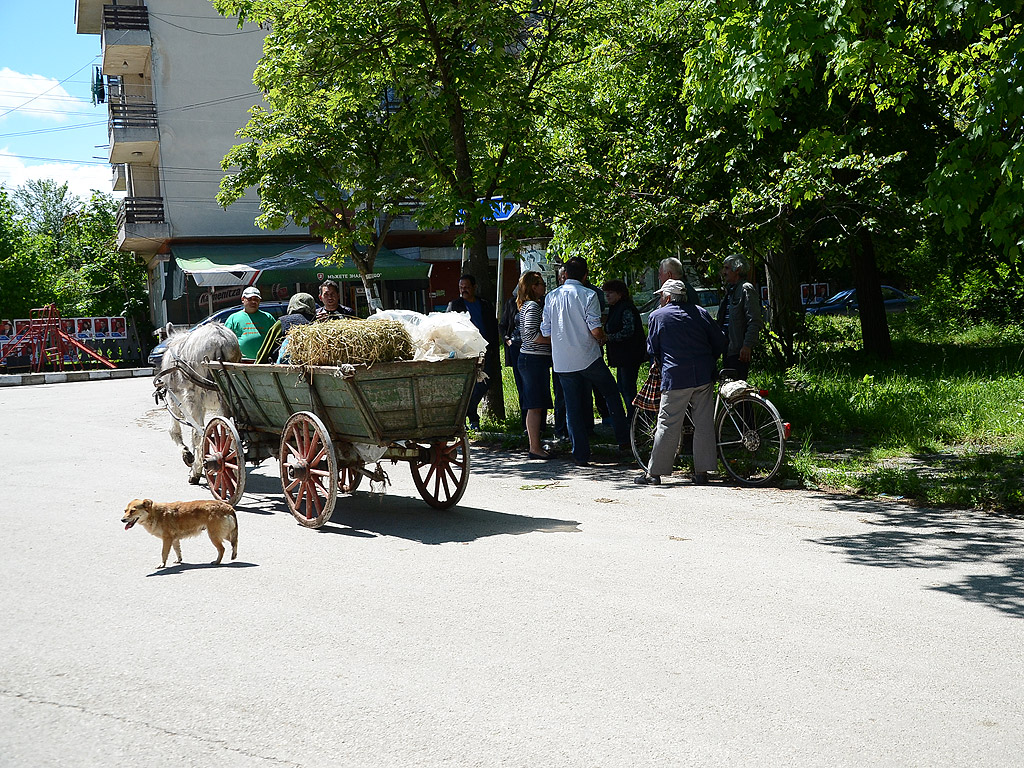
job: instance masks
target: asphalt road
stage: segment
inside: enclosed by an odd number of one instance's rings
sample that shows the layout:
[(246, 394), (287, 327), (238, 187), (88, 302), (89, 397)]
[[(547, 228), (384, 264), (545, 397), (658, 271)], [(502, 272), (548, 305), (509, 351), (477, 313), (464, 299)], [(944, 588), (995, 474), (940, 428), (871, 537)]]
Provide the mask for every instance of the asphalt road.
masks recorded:
[(203, 537), (183, 543), (184, 565), (156, 571), (161, 543), (138, 526), (126, 532), (118, 520), (129, 498), (205, 498), (205, 485), (193, 488), (154, 408), (148, 378), (0, 389), (0, 448), (5, 470), (0, 518), (0, 766), (530, 766), (1004, 766), (1024, 764), (1024, 528), (1018, 520), (786, 491), (670, 483), (657, 488), (632, 486), (633, 468), (611, 465), (579, 470), (566, 462), (524, 464), (517, 455), (474, 449), (472, 480), (459, 508), (438, 514), (418, 499), (405, 464), (389, 468), (394, 484), (385, 497), (361, 491), (340, 500), (331, 523), (319, 531), (298, 528), (283, 505), (274, 460), (251, 472), (239, 513), (239, 560), (212, 568), (213, 546)]

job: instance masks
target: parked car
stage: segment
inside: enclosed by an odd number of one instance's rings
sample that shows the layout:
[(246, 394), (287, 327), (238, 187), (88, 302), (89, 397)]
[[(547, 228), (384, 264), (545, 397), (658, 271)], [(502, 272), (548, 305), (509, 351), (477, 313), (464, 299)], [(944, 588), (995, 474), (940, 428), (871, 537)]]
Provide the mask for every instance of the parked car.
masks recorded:
[[(858, 311), (857, 293), (855, 289), (847, 289), (837, 293), (820, 303), (807, 306), (806, 313), (810, 315), (827, 315), (852, 314)], [(882, 285), (881, 290), (886, 313), (898, 313), (904, 311), (920, 301), (920, 296), (911, 295), (887, 285)]]
[[(720, 300), (717, 292), (710, 289), (696, 288), (699, 305), (703, 306), (713, 318), (717, 318), (718, 311)], [(655, 290), (642, 305), (638, 304), (638, 308), (640, 312), (642, 321), (645, 326), (648, 325), (650, 312), (660, 307), (661, 293)]]
[[(206, 318), (193, 325), (187, 332), (190, 332), (196, 328), (211, 322), (225, 322), (228, 316), (241, 309), (240, 305), (236, 305), (218, 311)], [(261, 302), (260, 309), (271, 314), (276, 318), (283, 316), (287, 311), (287, 303), (275, 302)], [(167, 346), (166, 338), (153, 348), (148, 357), (149, 364), (158, 369)]]

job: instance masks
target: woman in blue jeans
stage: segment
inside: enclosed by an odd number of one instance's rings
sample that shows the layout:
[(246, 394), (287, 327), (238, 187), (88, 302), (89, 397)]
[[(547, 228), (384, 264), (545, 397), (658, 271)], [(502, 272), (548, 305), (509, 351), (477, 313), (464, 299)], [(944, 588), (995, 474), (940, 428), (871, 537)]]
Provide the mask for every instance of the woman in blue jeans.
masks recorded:
[(552, 406), (550, 393), (551, 371), (551, 352), (550, 341), (538, 339), (543, 309), (541, 303), (546, 292), (546, 286), (539, 272), (527, 271), (521, 276), (517, 292), (518, 315), (520, 327), (521, 345), (517, 364), (523, 380), (522, 408), (526, 414), (526, 425), (529, 442), (528, 458), (545, 460), (552, 457), (542, 448), (541, 435), (546, 418), (547, 409)]

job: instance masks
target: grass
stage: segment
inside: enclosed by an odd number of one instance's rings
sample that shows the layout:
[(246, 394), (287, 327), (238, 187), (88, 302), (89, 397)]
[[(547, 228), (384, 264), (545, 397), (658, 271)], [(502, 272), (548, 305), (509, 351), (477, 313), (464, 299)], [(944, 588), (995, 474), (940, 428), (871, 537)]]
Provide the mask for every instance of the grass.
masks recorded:
[[(1024, 328), (978, 325), (940, 332), (927, 327), (924, 318), (911, 313), (889, 316), (894, 353), (890, 360), (878, 361), (864, 354), (857, 317), (810, 317), (797, 363), (785, 369), (766, 370), (762, 361), (755, 361), (752, 383), (765, 389), (793, 430), (783, 480), (829, 490), (881, 498), (895, 498), (933, 506), (977, 508), (1016, 514), (1024, 511)], [(515, 445), (522, 439), (515, 388), (510, 369), (502, 368), (507, 417), (502, 423), (486, 422), (487, 429), (505, 433), (505, 441)]]
[(805, 353), (799, 363), (785, 370), (760, 374), (754, 379), (773, 391), (770, 396), (793, 427), (793, 438), (800, 443), (790, 461), (790, 474), (810, 485), (879, 497), (898, 497), (931, 505), (981, 508), (1016, 513), (1024, 512), (1022, 459), (1024, 455), (1024, 380), (1019, 374), (1024, 357), (1024, 329), (976, 326), (947, 334), (931, 333), (910, 315), (889, 317), (895, 355), (884, 363), (865, 356), (860, 345), (858, 318), (835, 317), (811, 319)]

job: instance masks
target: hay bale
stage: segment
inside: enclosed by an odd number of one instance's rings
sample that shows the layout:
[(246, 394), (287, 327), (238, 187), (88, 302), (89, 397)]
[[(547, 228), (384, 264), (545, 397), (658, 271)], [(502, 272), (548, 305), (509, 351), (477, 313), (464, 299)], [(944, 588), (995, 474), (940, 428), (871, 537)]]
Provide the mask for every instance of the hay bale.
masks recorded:
[(410, 335), (399, 321), (372, 318), (367, 320), (341, 319), (293, 327), (288, 336), (291, 361), (292, 365), (316, 365), (369, 364), (413, 359), (413, 347)]

